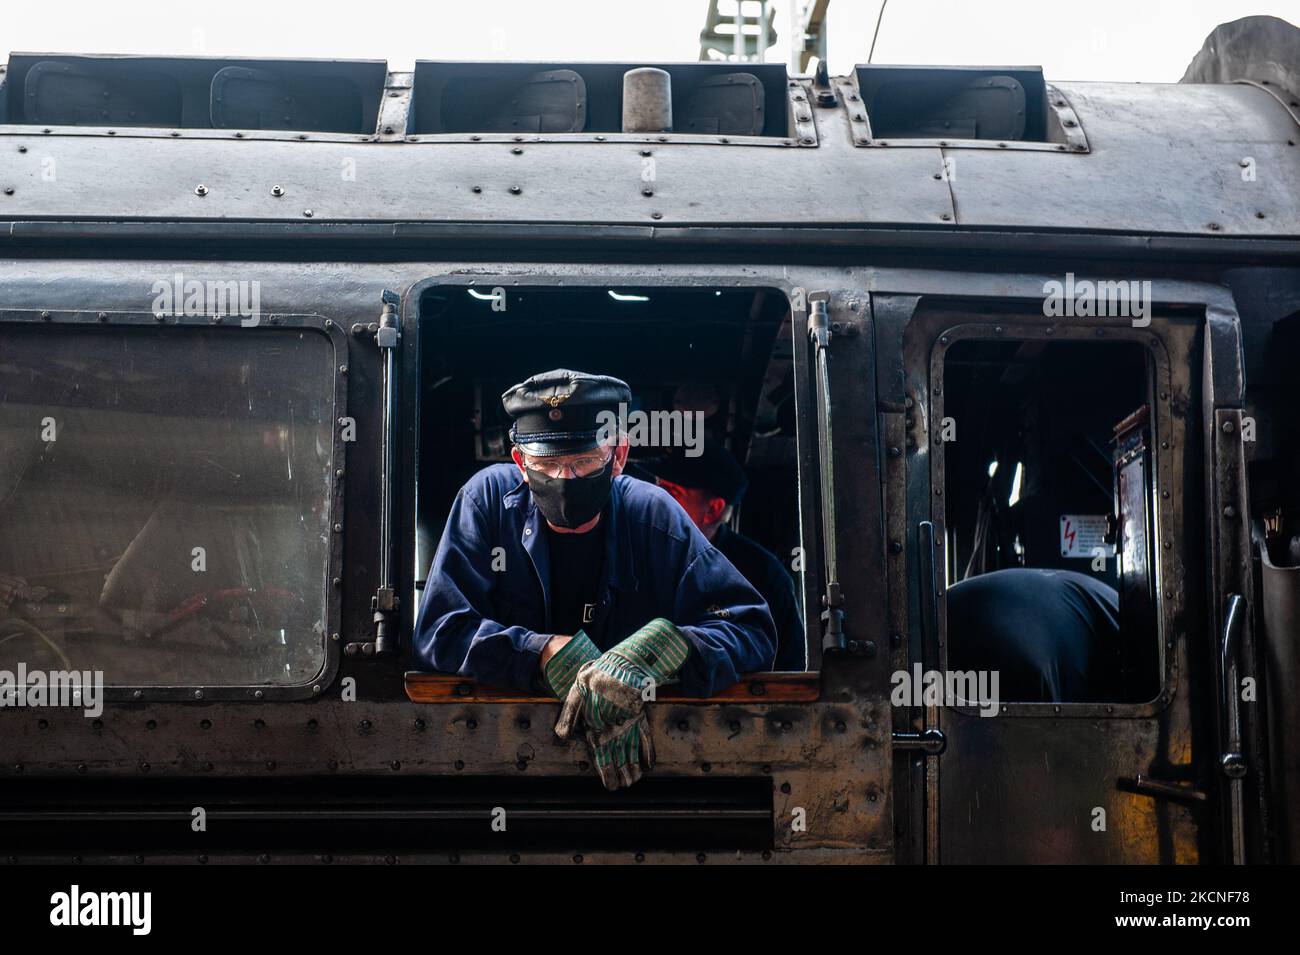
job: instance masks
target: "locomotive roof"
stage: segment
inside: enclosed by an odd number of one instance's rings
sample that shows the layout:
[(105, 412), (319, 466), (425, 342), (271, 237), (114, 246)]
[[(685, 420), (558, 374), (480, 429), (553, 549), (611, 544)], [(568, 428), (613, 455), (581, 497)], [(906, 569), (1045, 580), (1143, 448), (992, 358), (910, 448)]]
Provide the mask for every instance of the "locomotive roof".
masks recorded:
[[(497, 223), (640, 226), (648, 233), (666, 227), (916, 227), (1254, 237), (1300, 237), (1300, 109), (1295, 95), (1266, 82), (1211, 84), (1137, 84), (1048, 81), (1033, 67), (860, 67), (847, 77), (788, 77), (780, 65), (661, 64), (684, 89), (739, 71), (753, 76), (768, 106), (766, 125), (757, 136), (704, 133), (629, 134), (604, 125), (596, 99), (638, 64), (418, 64), (413, 72), (390, 72), (383, 62), (14, 55), (2, 74), (0, 142), (10, 155), (1, 172), (0, 214), (13, 238), (29, 223), (52, 220), (97, 222), (185, 220), (214, 223)], [(216, 124), (219, 95), (212, 93), (212, 116), (195, 121), (188, 88), (229, 70), (234, 77), (292, 77), (296, 90), (350, 82), (360, 92), (357, 128), (259, 129)], [(931, 89), (983, 79), (1017, 79), (1040, 128), (1003, 140), (884, 133), (884, 114)], [(180, 122), (150, 126), (50, 122), (31, 112), (35, 72), (93, 78), (105, 65), (138, 85), (171, 76), (185, 102)], [(592, 101), (582, 131), (511, 133), (491, 126), (444, 129), (452, 89), (483, 90), (521, 77), (577, 74)], [(438, 95), (445, 115), (429, 114)], [(206, 108), (206, 84), (196, 98)]]

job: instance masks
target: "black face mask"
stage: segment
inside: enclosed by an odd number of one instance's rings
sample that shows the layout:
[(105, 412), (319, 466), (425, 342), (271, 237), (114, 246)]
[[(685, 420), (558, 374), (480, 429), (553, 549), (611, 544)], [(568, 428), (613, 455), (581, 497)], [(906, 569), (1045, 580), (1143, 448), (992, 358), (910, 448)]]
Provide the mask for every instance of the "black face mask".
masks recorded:
[(613, 476), (612, 462), (600, 473), (586, 477), (564, 478), (553, 478), (533, 469), (527, 469), (529, 489), (540, 511), (549, 522), (559, 527), (574, 528), (585, 524), (599, 514), (610, 494)]

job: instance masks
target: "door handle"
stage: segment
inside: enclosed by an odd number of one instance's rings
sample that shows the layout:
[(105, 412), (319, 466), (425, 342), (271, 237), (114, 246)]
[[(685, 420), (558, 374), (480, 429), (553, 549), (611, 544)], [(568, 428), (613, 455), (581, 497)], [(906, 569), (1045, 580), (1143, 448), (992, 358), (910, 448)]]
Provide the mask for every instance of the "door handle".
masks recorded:
[(1239, 697), (1237, 692), (1238, 674), (1238, 655), (1240, 647), (1240, 634), (1244, 619), (1244, 601), (1241, 595), (1231, 594), (1227, 599), (1220, 650), (1221, 656), (1222, 697), (1225, 709), (1225, 735), (1221, 766), (1224, 775), (1231, 779), (1240, 779), (1247, 774), (1247, 766), (1241, 743), (1241, 719)]
[(1241, 631), (1245, 621), (1245, 601), (1240, 594), (1230, 594), (1226, 601), (1220, 651), (1221, 690), (1224, 707), (1224, 736), (1220, 767), (1227, 780), (1228, 844), (1232, 865), (1245, 864), (1244, 801), (1243, 780), (1248, 768), (1242, 749), (1240, 702), (1238, 691), (1238, 668)]

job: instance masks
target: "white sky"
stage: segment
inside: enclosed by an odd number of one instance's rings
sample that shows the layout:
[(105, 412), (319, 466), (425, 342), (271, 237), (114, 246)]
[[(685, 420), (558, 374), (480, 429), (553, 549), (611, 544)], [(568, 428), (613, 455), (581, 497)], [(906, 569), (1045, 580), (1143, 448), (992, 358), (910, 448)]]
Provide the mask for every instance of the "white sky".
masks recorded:
[[(304, 57), (388, 59), (391, 68), (408, 68), (417, 59), (460, 59), (668, 61), (695, 60), (708, 0), (378, 0), (370, 4), (330, 0), (60, 0), (47, 4), (7, 0), (0, 26), (0, 51)], [(1300, 25), (1300, 0), (888, 0), (874, 59), (876, 63), (1042, 65), (1048, 78), (1175, 82), (1214, 25), (1249, 14), (1270, 14)], [(828, 60), (833, 73), (844, 73), (867, 57), (880, 0), (831, 0)], [(768, 61), (788, 61), (788, 4), (806, 0), (773, 0), (780, 42), (769, 51)]]

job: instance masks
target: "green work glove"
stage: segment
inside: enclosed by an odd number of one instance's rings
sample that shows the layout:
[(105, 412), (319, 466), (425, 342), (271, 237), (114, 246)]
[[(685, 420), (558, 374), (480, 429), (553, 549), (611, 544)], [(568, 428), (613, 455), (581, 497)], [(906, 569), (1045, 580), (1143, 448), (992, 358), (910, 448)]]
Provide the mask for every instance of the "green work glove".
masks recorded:
[(543, 680), (554, 695), (561, 701), (565, 700), (581, 667), (585, 664), (599, 658), (600, 651), (581, 629), (548, 660), (543, 670)]
[(611, 791), (630, 786), (642, 777), (643, 771), (653, 767), (655, 760), (654, 748), (647, 715), (643, 710), (632, 719), (595, 731), (588, 729), (587, 738), (591, 747), (596, 771), (606, 789)]
[(653, 744), (644, 710), (649, 689), (672, 682), (689, 655), (690, 643), (670, 621), (658, 617), (595, 660), (581, 665), (566, 698), (555, 732), (563, 738), (571, 738), (577, 731), (580, 717), (584, 724), (598, 774), (608, 790), (630, 785), (654, 764)]

